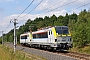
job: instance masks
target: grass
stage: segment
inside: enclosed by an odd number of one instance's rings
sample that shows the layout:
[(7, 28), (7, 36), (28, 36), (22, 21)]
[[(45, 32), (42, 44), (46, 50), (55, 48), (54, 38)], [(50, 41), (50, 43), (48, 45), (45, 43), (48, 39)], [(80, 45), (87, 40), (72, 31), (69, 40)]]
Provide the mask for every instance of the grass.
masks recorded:
[(76, 52), (86, 54), (90, 54), (90, 45), (86, 45), (88, 46), (85, 46), (82, 48), (73, 47), (71, 50), (72, 52)]
[(11, 48), (0, 45), (0, 60), (47, 60), (45, 58), (34, 55), (24, 53), (21, 51), (17, 51), (14, 53), (12, 48), (11, 50)]

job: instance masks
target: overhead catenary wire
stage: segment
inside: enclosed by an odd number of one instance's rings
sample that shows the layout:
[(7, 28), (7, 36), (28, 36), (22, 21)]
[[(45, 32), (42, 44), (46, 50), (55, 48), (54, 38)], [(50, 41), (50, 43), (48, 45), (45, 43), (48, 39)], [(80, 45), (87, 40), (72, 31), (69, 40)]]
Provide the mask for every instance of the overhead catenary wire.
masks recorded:
[[(34, 1), (35, 0), (31, 0), (33, 1), (25, 8), (23, 12), (22, 12), (21, 13), (19, 16), (18, 15), (16, 19), (20, 17), (22, 13), (24, 12), (30, 7), (28, 6), (32, 6), (31, 5)], [(6, 27), (5, 31), (8, 29), (11, 23), (11, 21), (7, 27)]]
[[(29, 14), (37, 8), (43, 1), (44, 0), (42, 0), (35, 6), (37, 7), (35, 7), (29, 12), (27, 13)], [(27, 16), (27, 14), (23, 16), (23, 17)]]
[(31, 4), (35, 1), (33, 0), (32, 1), (24, 10), (24, 11), (21, 12), (21, 13), (16, 19), (20, 17), (22, 13), (26, 11), (29, 7), (30, 5), (31, 7)]
[[(85, 4), (74, 9), (72, 10), (78, 9), (85, 6), (90, 4), (90, 3), (86, 3), (88, 4)], [(62, 6), (60, 7), (66, 6), (69, 4), (76, 2), (78, 0), (74, 0), (76, 1), (73, 1)], [(35, 1), (33, 0), (23, 12)], [(36, 6), (36, 7), (29, 12), (29, 13), (35, 9), (43, 0)], [(6, 28), (5, 30), (7, 30), (11, 23), (9, 23), (9, 24)], [(58, 9), (59, 7), (55, 8), (57, 9), (50, 10), (52, 11)], [(54, 6), (56, 5), (51, 6), (50, 8)], [(18, 15), (17, 19), (19, 17)], [(70, 12), (69, 10), (68, 12)], [(58, 3), (57, 2), (57, 4), (58, 4)], [(45, 8), (45, 10), (46, 10), (46, 9)], [(50, 12), (50, 11), (49, 10), (49, 12)], [(21, 14), (20, 13), (20, 15), (21, 15)]]
[[(18, 16), (15, 20), (14, 18), (14, 23), (13, 21), (14, 25), (14, 54), (16, 50), (16, 26), (17, 22), (16, 21), (19, 16), (20, 18), (20, 16), (30, 5)], [(33, 11), (43, 0), (32, 10), (30, 11)], [(35, 0), (33, 0), (33, 1), (34, 1)]]
[[(67, 3), (59, 7), (63, 7), (73, 3), (78, 1), (79, 0), (74, 0), (74, 1)], [(57, 8), (50, 11), (47, 12), (49, 12), (53, 11), (59, 8), (58, 6)], [(51, 9), (54, 5), (50, 7)], [(29, 11), (28, 15), (30, 13)], [(26, 13), (25, 17), (27, 15)], [(82, 5), (81, 7), (83, 7)], [(77, 8), (79, 8), (78, 6)], [(86, 5), (87, 5), (87, 4), (86, 3)], [(23, 17), (24, 17), (24, 16), (23, 15)]]
[[(51, 6), (47, 8), (42, 11), (41, 12), (45, 11), (55, 6), (61, 2), (62, 2), (64, 1), (60, 1)], [(29, 14), (36, 8), (37, 8), (38, 5), (40, 5), (43, 0), (41, 0), (41, 1), (37, 6), (28, 13)], [(20, 18), (22, 18), (28, 15), (26, 14), (22, 17)], [(26, 20), (22, 20), (20, 21), (24, 21)], [(39, 11), (39, 13), (40, 13), (40, 12)]]
[[(30, 7), (28, 6), (32, 6), (31, 5), (34, 1), (35, 0), (31, 0), (33, 1), (25, 8), (23, 12), (22, 12), (21, 13), (19, 16), (18, 15), (16, 19), (20, 17), (22, 13), (24, 12)], [(8, 29), (11, 23), (11, 21), (7, 27), (6, 27), (5, 31)]]
[(42, 12), (47, 10), (57, 5), (57, 4), (61, 4), (59, 3), (64, 1), (61, 1), (57, 3), (41, 11)]
[[(68, 0), (66, 3), (68, 4), (61, 5), (63, 6), (56, 7), (56, 8), (51, 10), (47, 12), (44, 13), (46, 13), (50, 12), (59, 8), (62, 7), (66, 6), (75, 2), (79, 0), (75, 0), (73, 1), (68, 3)], [(55, 4), (48, 8), (42, 11), (46, 11), (46, 10), (55, 6), (61, 2), (63, 1), (61, 1), (59, 2), (56, 4)], [(37, 6), (28, 13), (29, 15), (39, 4), (40, 6), (40, 4), (43, 0), (37, 5)], [(22, 17), (22, 18), (26, 16), (27, 16), (27, 14)]]
[(41, 0), (37, 6), (28, 13), (28, 14), (32, 12), (34, 10), (41, 4), (43, 0)]
[(45, 12), (46, 13), (53, 11), (61, 7), (63, 7), (76, 2), (79, 0), (75, 0), (73, 1), (68, 3), (61, 6), (55, 8), (49, 11)]
[[(72, 10), (75, 10), (85, 6), (90, 4), (90, 3), (86, 3), (88, 4), (85, 4), (81, 6), (77, 7), (74, 9)], [(73, 11), (71, 10), (69, 11), (67, 12), (69, 12)]]
[(11, 23), (9, 23), (4, 31), (6, 31), (9, 27)]
[[(86, 3), (88, 4), (85, 4), (74, 9), (72, 10), (78, 9), (85, 6), (90, 4), (90, 3)], [(9, 23), (5, 30), (7, 30), (9, 27), (11, 23)], [(42, 0), (38, 5), (40, 4), (43, 0)], [(67, 5), (62, 5), (64, 6), (68, 5), (66, 4)], [(73, 2), (75, 2), (74, 0)], [(69, 10), (68, 12), (70, 12)], [(34, 1), (35, 0), (33, 0), (33, 1)], [(70, 1), (70, 3), (71, 3), (71, 2)], [(69, 4), (69, 3), (68, 2), (68, 4)]]
[(11, 18), (10, 22), (5, 29), (5, 30), (2, 31), (4, 32), (8, 29), (11, 24), (11, 22), (13, 22)]
[[(19, 16), (20, 18), (20, 16), (30, 5), (18, 16), (15, 20), (14, 18), (14, 54), (16, 50), (16, 21)], [(32, 10), (30, 11), (33, 11), (43, 0)], [(35, 0), (33, 0), (33, 1), (34, 1)]]
[(85, 4), (74, 9), (77, 9), (85, 6), (90, 4), (90, 3), (86, 3), (88, 4)]

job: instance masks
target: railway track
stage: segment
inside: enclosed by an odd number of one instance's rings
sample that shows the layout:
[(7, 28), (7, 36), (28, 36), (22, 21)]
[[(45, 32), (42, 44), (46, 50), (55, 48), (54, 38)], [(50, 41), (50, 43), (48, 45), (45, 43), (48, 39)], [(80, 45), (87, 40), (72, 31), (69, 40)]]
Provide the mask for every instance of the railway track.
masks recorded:
[[(68, 51), (70, 52), (66, 51), (50, 51), (46, 50), (36, 49), (39, 50), (49, 52), (62, 55), (75, 58), (81, 60), (90, 60), (90, 55), (77, 53), (78, 52), (72, 52)], [(34, 47), (34, 49), (35, 49), (35, 48)]]
[(78, 58), (82, 60), (90, 60), (90, 55), (77, 53), (75, 52), (70, 52), (65, 55), (68, 55), (72, 57)]
[[(77, 52), (64, 51), (54, 51), (42, 50), (45, 51), (53, 53), (62, 55), (75, 58), (81, 60), (90, 60), (90, 55), (86, 54), (77, 53)], [(40, 50), (39, 48), (38, 50)], [(35, 49), (35, 48), (34, 47), (34, 49)]]
[[(65, 56), (75, 58), (77, 60), (90, 60), (90, 55), (77, 53), (76, 52), (64, 51), (51, 51), (42, 49), (30, 48), (29, 49), (37, 50), (42, 52), (43, 50), (43, 55), (45, 51), (45, 54), (49, 53), (52, 54), (59, 55), (62, 56), (60, 55)], [(29, 48), (25, 46), (24, 45), (24, 49), (21, 50), (25, 50), (25, 48)], [(22, 45), (17, 45), (20, 46)], [(34, 51), (34, 53), (35, 53), (35, 52)], [(41, 54), (41, 53), (40, 52), (40, 54)], [(50, 57), (49, 56), (49, 58), (50, 58)], [(53, 58), (53, 60), (54, 60), (54, 59)], [(67, 59), (66, 58), (66, 60), (67, 60)]]
[(73, 52), (64, 51), (60, 52), (54, 52), (52, 53), (61, 54), (62, 55), (71, 57), (82, 60), (90, 60), (90, 55), (77, 53), (78, 52)]
[[(44, 50), (43, 48), (43, 51), (51, 52), (56, 54), (60, 54), (66, 56), (71, 57), (82, 60), (90, 60), (90, 55), (85, 54), (81, 54), (76, 52), (64, 51), (52, 51)], [(41, 49), (37, 49), (37, 50), (41, 50), (42, 51)], [(36, 49), (35, 47), (34, 49)]]

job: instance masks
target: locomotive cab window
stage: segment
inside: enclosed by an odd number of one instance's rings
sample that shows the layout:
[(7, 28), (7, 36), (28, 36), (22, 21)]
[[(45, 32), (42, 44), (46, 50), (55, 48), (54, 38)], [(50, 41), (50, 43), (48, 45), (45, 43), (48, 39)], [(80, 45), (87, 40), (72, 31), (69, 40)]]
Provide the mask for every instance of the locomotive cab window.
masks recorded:
[(55, 27), (56, 31), (56, 33), (61, 34), (62, 34), (62, 30), (61, 27)]
[(65, 34), (69, 34), (68, 29), (67, 27), (62, 27), (62, 33)]
[(68, 27), (55, 27), (56, 31), (56, 33), (61, 34), (69, 34), (68, 29)]

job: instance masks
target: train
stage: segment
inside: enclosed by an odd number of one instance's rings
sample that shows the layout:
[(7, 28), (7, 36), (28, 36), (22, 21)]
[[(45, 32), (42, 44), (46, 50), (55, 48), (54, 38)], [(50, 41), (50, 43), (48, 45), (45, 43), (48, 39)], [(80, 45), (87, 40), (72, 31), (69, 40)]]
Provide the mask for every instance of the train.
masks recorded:
[(41, 28), (36, 31), (32, 32), (31, 31), (20, 35), (20, 43), (21, 45), (25, 45), (31, 47), (41, 48), (49, 50), (70, 50), (68, 49), (73, 47), (72, 46), (73, 41), (72, 43), (71, 32), (70, 34), (69, 30), (67, 26), (52, 26), (54, 27), (50, 26), (49, 27)]

